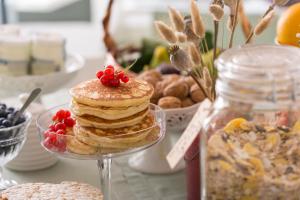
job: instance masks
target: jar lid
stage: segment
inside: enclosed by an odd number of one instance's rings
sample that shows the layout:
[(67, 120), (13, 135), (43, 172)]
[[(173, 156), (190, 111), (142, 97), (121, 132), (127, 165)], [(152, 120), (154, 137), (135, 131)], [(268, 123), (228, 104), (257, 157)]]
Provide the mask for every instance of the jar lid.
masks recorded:
[(249, 103), (260, 102), (282, 104), (288, 105), (289, 104), (294, 103), (300, 100), (300, 49), (295, 47), (271, 45), (246, 45), (227, 50), (219, 56), (215, 63), (218, 69), (218, 78), (216, 86), (217, 93), (221, 96), (241, 102)]

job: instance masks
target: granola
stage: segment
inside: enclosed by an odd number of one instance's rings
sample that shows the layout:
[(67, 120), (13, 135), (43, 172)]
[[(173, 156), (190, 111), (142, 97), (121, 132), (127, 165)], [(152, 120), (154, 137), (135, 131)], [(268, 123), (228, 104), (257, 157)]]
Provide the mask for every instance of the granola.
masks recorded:
[(207, 146), (207, 174), (207, 199), (220, 200), (234, 200), (238, 199), (245, 200), (300, 200), (300, 121), (296, 122), (293, 127), (288, 127), (284, 125), (271, 125), (248, 121), (242, 118), (237, 118), (232, 120), (223, 128), (218, 130), (209, 138)]

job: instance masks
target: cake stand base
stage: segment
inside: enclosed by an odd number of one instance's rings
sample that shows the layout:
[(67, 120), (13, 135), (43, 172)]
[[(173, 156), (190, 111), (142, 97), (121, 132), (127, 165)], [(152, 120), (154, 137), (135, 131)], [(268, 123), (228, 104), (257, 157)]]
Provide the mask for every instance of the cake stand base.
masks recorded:
[(185, 167), (183, 160), (173, 169), (170, 168), (168, 163), (166, 159), (166, 156), (171, 149), (172, 147), (172, 142), (169, 134), (167, 133), (162, 141), (151, 148), (136, 154), (131, 157), (128, 162), (130, 167), (136, 170), (144, 173), (157, 174), (169, 174), (177, 172), (184, 169)]

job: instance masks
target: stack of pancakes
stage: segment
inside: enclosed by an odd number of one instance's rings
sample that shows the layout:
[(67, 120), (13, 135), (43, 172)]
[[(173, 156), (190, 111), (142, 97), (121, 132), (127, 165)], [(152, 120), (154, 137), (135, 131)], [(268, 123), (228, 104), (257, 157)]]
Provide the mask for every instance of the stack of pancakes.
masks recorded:
[(70, 93), (72, 97), (71, 108), (72, 113), (75, 115), (77, 122), (73, 130), (74, 137), (68, 140), (67, 147), (70, 151), (80, 154), (94, 154), (101, 151), (111, 149), (113, 150), (130, 148), (140, 141), (146, 138), (154, 124), (154, 117), (149, 111), (149, 105), (153, 90), (152, 86), (145, 82), (131, 78), (131, 80), (127, 83), (123, 83), (118, 87), (109, 87), (102, 85), (98, 79), (95, 79), (83, 82), (71, 89)]

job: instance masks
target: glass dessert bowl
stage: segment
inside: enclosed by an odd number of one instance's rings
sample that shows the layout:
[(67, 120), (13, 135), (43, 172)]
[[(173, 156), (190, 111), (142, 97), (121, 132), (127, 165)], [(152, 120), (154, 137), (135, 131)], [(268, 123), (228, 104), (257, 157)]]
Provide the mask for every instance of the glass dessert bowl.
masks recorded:
[(122, 128), (123, 132), (116, 134), (111, 134), (110, 129), (107, 129), (107, 132), (93, 132), (92, 128), (82, 131), (78, 131), (78, 128), (75, 124), (73, 128), (66, 128), (66, 132), (63, 134), (54, 133), (49, 137), (47, 130), (49, 129), (49, 125), (53, 122), (52, 116), (60, 110), (69, 108), (69, 104), (65, 104), (60, 106), (55, 107), (40, 115), (37, 120), (37, 124), (41, 145), (48, 151), (64, 157), (75, 159), (94, 160), (98, 160), (98, 164), (100, 175), (101, 188), (105, 199), (111, 199), (110, 188), (111, 190), (110, 182), (111, 174), (110, 170), (111, 166), (111, 159), (115, 157), (123, 156), (144, 150), (152, 146), (161, 141), (165, 133), (165, 115), (163, 111), (160, 107), (153, 104), (149, 105), (150, 116), (151, 119), (145, 122), (146, 124), (150, 121), (149, 125), (135, 129), (130, 129)]
[(11, 186), (16, 184), (16, 182), (12, 180), (8, 180), (4, 179), (2, 172), (2, 167), (17, 156), (21, 149), (26, 139), (26, 131), (31, 120), (31, 114), (27, 112), (24, 115), (24, 122), (23, 120), (20, 124), (10, 127), (1, 127), (0, 130), (0, 191), (5, 189)]

